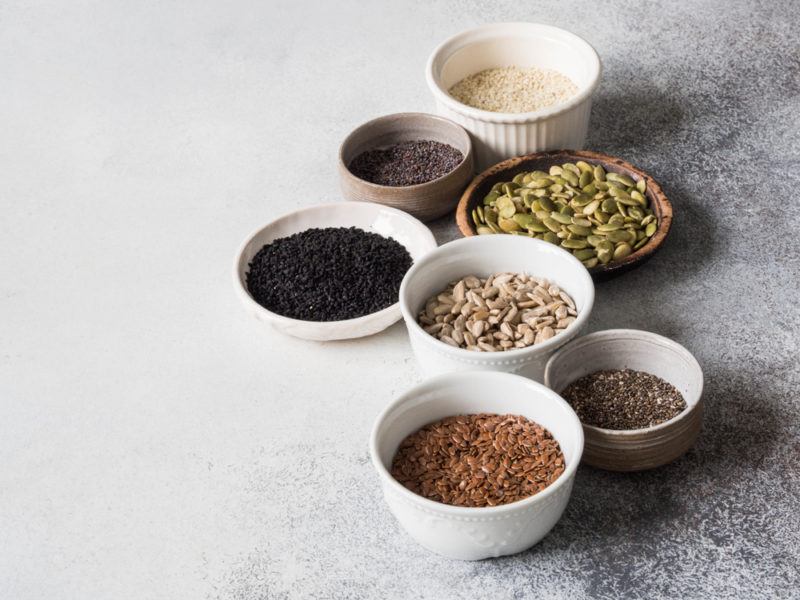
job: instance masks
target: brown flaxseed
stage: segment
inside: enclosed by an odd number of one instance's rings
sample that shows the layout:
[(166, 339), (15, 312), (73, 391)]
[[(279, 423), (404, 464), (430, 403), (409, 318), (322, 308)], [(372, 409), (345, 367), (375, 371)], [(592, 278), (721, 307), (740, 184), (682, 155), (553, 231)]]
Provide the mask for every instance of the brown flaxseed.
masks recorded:
[(429, 499), (446, 504), (471, 507), (494, 506), (518, 501), (537, 493), (549, 486), (564, 472), (565, 462), (558, 443), (547, 430), (536, 423), (518, 415), (498, 415), (482, 413), (449, 417), (427, 425), (403, 440), (392, 462), (391, 473), (396, 480), (413, 492)]

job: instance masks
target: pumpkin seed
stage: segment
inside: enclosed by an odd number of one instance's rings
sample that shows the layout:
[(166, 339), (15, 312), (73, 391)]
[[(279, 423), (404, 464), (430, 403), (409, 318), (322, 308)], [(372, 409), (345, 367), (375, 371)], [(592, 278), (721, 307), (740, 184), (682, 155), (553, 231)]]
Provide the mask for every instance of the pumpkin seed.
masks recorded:
[(585, 267), (588, 269), (594, 268), (598, 263), (598, 258), (594, 257), (596, 258), (591, 258), (587, 260), (582, 261)]
[(549, 167), (547, 171), (538, 170), (516, 173), (510, 181), (495, 183), (481, 203), (470, 212), (477, 234), (505, 233), (533, 237), (570, 249), (582, 261), (597, 264), (605, 264), (621, 258), (640, 248), (654, 235), (658, 225), (657, 218), (648, 206), (645, 179), (636, 180), (625, 174), (605, 171), (602, 166), (579, 160)]
[(588, 244), (585, 240), (581, 239), (566, 239), (561, 241), (561, 246), (565, 248), (572, 249), (583, 249), (587, 248)]
[(619, 260), (628, 256), (632, 253), (632, 249), (630, 245), (626, 243), (621, 243), (623, 244), (618, 245), (614, 251), (613, 256), (615, 260)]

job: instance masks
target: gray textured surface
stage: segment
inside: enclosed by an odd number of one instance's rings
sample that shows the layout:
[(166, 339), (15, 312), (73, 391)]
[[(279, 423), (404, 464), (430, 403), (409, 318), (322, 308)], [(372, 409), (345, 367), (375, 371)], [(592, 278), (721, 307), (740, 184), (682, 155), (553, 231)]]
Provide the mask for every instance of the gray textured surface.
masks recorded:
[[(800, 71), (797, 2), (767, 3), (692, 2), (678, 3), (509, 2), (329, 3), (4, 3), (0, 8), (0, 173), (0, 409), (4, 426), (0, 439), (0, 598), (507, 598), (787, 598), (800, 596), (798, 337)], [(230, 288), (231, 257), (244, 235), (276, 213), (338, 197), (334, 158), (340, 140), (357, 124), (380, 114), (433, 107), (422, 77), (425, 58), (443, 37), (482, 22), (528, 19), (564, 26), (589, 39), (604, 60), (605, 72), (593, 109), (588, 147), (624, 157), (657, 177), (675, 205), (676, 222), (664, 250), (645, 267), (599, 287), (592, 328), (641, 327), (674, 338), (694, 352), (707, 373), (705, 429), (695, 449), (672, 466), (648, 473), (619, 476), (582, 467), (564, 519), (540, 545), (523, 555), (478, 563), (450, 562), (429, 554), (404, 536), (385, 508), (365, 448), (371, 423), (382, 406), (419, 377), (401, 324), (370, 339), (326, 345), (271, 336), (243, 313)], [(456, 235), (449, 218), (433, 225), (441, 242)]]

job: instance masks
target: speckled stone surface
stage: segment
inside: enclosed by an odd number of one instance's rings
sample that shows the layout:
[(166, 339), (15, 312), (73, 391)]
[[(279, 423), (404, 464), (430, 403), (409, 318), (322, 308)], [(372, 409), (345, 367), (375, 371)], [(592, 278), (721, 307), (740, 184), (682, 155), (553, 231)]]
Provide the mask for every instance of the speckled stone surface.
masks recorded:
[[(229, 600), (300, 598), (800, 598), (800, 403), (799, 346), (800, 216), (800, 61), (797, 2), (444, 2), (145, 2), (5, 2), (0, 9), (0, 209), (0, 459), (0, 598), (202, 598)], [(384, 504), (367, 453), (368, 430), (383, 405), (420, 378), (402, 324), (366, 340), (313, 344), (271, 334), (245, 315), (230, 287), (233, 252), (247, 233), (280, 212), (338, 198), (335, 158), (339, 143), (355, 125), (384, 113), (433, 109), (422, 71), (431, 48), (452, 33), (489, 21), (536, 20), (570, 28), (596, 46), (605, 68), (592, 113), (588, 148), (623, 157), (654, 175), (674, 203), (675, 226), (663, 250), (647, 266), (599, 286), (591, 328), (636, 327), (671, 337), (693, 351), (706, 372), (706, 418), (699, 444), (679, 462), (652, 472), (624, 476), (581, 467), (564, 518), (540, 545), (521, 555), (471, 564), (444, 560), (418, 547), (398, 527)], [(451, 217), (432, 224), (440, 243), (457, 236)]]

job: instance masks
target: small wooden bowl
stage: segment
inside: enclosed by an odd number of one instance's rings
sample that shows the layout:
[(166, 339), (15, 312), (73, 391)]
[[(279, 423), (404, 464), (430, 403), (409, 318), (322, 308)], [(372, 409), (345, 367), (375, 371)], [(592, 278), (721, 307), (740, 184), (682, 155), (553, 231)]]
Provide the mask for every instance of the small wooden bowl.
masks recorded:
[(702, 396), (703, 376), (701, 368), (691, 353), (682, 346), (667, 338), (645, 331), (620, 329), (597, 332), (572, 340), (550, 358), (545, 369), (545, 384), (559, 394), (571, 383), (583, 376), (599, 370), (627, 368), (656, 375), (676, 387), (684, 397), (687, 407), (675, 417), (659, 425), (635, 430), (611, 430), (583, 424), (585, 443), (583, 462), (592, 466), (613, 471), (639, 471), (659, 467), (675, 460), (689, 450), (696, 440), (701, 429), (703, 408)]
[(644, 178), (646, 182), (646, 195), (658, 222), (658, 229), (645, 245), (622, 260), (614, 261), (606, 265), (599, 265), (589, 270), (593, 279), (598, 281), (611, 278), (640, 265), (652, 257), (664, 241), (671, 227), (673, 213), (671, 204), (658, 184), (647, 174), (624, 160), (596, 152), (586, 151), (559, 150), (531, 154), (510, 159), (499, 163), (488, 169), (476, 177), (463, 193), (456, 212), (456, 222), (463, 235), (468, 237), (478, 235), (471, 219), (472, 210), (481, 203), (496, 182), (511, 181), (518, 172), (537, 170), (547, 171), (551, 165), (582, 160), (591, 164), (599, 164), (607, 171), (626, 175), (637, 181)]
[[(475, 173), (471, 138), (462, 127), (442, 117), (423, 113), (398, 113), (377, 118), (358, 127), (345, 139), (340, 148), (338, 166), (342, 194), (347, 200), (374, 202), (402, 210), (424, 221), (428, 221), (442, 216), (453, 210), (459, 200), (460, 195)], [(371, 149), (382, 148), (403, 141), (431, 140), (447, 144), (461, 151), (464, 157), (461, 163), (452, 171), (434, 180), (421, 184), (409, 186), (387, 186), (375, 184), (356, 177), (347, 167), (358, 154)]]

